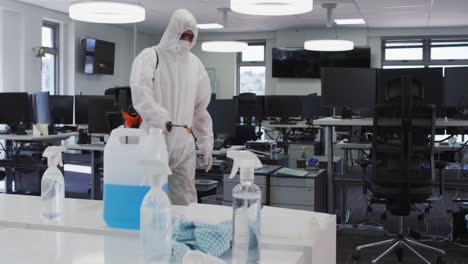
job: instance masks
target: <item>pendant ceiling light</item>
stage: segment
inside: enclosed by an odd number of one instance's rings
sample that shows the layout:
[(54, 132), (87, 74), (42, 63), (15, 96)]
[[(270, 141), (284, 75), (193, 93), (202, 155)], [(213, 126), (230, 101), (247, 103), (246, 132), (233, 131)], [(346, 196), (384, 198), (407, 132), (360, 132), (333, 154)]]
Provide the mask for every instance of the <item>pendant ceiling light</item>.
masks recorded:
[(331, 39), (329, 40), (310, 40), (305, 42), (304, 47), (306, 50), (317, 51), (344, 51), (353, 50), (354, 48), (354, 44), (352, 41), (346, 40)]
[[(325, 52), (342, 51), (354, 50), (354, 42), (349, 40), (344, 40), (338, 39), (338, 35), (336, 29), (334, 27), (336, 39), (309, 40), (304, 43), (304, 49), (314, 51), (323, 51)], [(327, 10), (327, 27), (329, 28), (333, 27), (332, 16), (332, 10), (338, 5), (334, 3), (326, 3), (321, 6)]]
[(108, 1), (84, 1), (71, 4), (69, 8), (69, 15), (72, 19), (86, 22), (97, 23), (123, 24), (128, 23), (137, 23), (145, 20), (145, 8), (139, 5), (129, 3)]
[[(202, 50), (206, 52), (229, 53), (235, 53), (244, 51), (248, 46), (248, 43), (239, 41), (206, 41), (201, 44), (201, 46)], [(224, 28), (228, 28), (228, 15), (231, 9), (227, 8), (219, 8), (221, 9), (217, 9), (222, 13), (222, 21)]]
[(245, 50), (248, 46), (248, 43), (244, 42), (234, 41), (207, 41), (202, 43), (202, 50), (208, 52), (229, 53), (241, 52)]
[(306, 13), (312, 11), (313, 7), (313, 0), (231, 0), (231, 9), (236, 12), (246, 14), (252, 15), (275, 16), (292, 15)]

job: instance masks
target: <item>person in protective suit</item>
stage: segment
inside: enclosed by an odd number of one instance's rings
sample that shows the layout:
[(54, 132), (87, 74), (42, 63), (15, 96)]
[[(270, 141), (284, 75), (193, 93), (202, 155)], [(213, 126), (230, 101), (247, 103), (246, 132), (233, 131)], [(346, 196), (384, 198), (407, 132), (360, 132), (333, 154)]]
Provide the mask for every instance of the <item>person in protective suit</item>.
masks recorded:
[(194, 138), (198, 147), (203, 152), (203, 159), (201, 164), (207, 171), (211, 168), (213, 143), (212, 120), (206, 109), (210, 101), (211, 95), (211, 87), (208, 75), (203, 64), (190, 50), (195, 46), (198, 34), (197, 22), (191, 13), (186, 10), (176, 10), (173, 15), (161, 40), (159, 45), (144, 49), (134, 60), (131, 73), (130, 82), (134, 107), (143, 119), (141, 129), (158, 128), (165, 130), (168, 122), (175, 124), (186, 125), (192, 128), (193, 135), (186, 129), (174, 127), (170, 132), (166, 131), (166, 137), (169, 155), (169, 165), (173, 173), (168, 178), (168, 195), (173, 205), (186, 205), (197, 202), (197, 195), (195, 187), (196, 148)]

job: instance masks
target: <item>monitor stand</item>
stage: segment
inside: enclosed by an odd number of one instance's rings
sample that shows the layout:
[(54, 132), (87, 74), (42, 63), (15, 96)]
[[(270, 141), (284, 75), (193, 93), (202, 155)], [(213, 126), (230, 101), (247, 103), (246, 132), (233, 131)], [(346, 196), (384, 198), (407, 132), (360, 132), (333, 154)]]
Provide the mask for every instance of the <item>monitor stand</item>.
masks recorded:
[(9, 124), (10, 134), (19, 135), (27, 135), (26, 130), (26, 126), (22, 123), (18, 124), (14, 124), (10, 125)]
[(353, 114), (354, 112), (352, 108), (348, 106), (344, 106), (342, 109), (342, 116), (333, 116), (333, 118), (338, 119), (363, 119), (366, 117), (360, 116), (354, 116)]

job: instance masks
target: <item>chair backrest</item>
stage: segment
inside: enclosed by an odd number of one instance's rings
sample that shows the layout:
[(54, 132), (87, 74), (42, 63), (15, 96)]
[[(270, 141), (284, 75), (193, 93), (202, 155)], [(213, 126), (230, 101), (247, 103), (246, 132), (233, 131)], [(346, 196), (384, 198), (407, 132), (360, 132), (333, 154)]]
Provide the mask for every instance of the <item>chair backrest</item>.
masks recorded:
[(415, 89), (421, 89), (409, 78), (403, 77), (398, 88), (391, 86), (393, 97), (388, 101), (376, 105), (374, 119), (374, 130), (372, 152), (372, 161), (371, 174), (368, 180), (370, 189), (374, 195), (387, 200), (387, 209), (390, 205), (390, 211), (398, 212), (397, 215), (407, 215), (411, 204), (424, 201), (432, 195), (432, 184), (435, 176), (434, 155), (435, 115), (435, 106), (422, 103)]
[(114, 88), (110, 88), (105, 90), (105, 95), (113, 95), (114, 97), (115, 102), (119, 105), (121, 109), (126, 110), (127, 110), (130, 105), (132, 105), (131, 87), (115, 87)]

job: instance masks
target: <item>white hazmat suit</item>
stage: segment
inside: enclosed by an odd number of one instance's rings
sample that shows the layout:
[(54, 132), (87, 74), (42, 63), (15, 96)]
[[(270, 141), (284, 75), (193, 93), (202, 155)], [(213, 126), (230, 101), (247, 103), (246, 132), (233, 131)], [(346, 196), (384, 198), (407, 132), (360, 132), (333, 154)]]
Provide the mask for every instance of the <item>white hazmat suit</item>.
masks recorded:
[[(178, 10), (174, 13), (160, 42), (157, 46), (144, 49), (134, 60), (130, 80), (134, 108), (136, 109), (143, 119), (142, 128), (147, 129), (153, 127), (165, 129), (165, 125), (169, 120), (174, 124), (192, 126), (194, 136), (197, 138), (197, 144), (203, 155), (203, 164), (208, 171), (211, 166), (213, 143), (212, 120), (206, 109), (210, 101), (211, 95), (211, 88), (208, 76), (203, 64), (190, 50), (195, 45), (198, 34), (197, 23), (191, 13), (186, 10)], [(168, 177), (168, 195), (173, 205), (186, 205), (197, 202), (197, 196), (195, 186), (195, 172), (196, 158), (194, 138), (185, 129), (174, 127), (166, 136), (169, 154), (169, 164), (173, 174)], [(194, 35), (192, 43), (179, 39), (186, 30), (191, 30)]]

